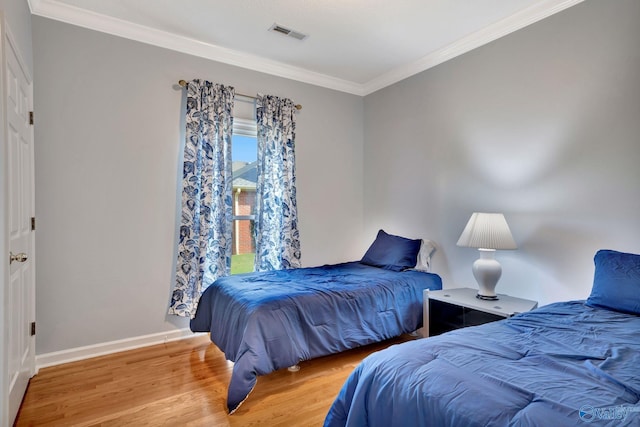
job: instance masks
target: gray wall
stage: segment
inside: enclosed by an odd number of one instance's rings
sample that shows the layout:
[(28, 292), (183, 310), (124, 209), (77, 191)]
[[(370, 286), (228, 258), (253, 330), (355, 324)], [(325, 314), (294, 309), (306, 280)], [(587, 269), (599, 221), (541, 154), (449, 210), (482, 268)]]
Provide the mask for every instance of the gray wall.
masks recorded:
[(249, 94), (260, 92), (288, 97), (303, 105), (297, 123), (298, 198), (303, 261), (307, 266), (360, 258), (361, 248), (359, 242), (363, 224), (363, 98), (226, 65), (36, 17), (33, 21), (35, 64), (36, 156), (37, 270), (37, 354), (188, 327), (186, 320), (166, 315), (175, 269), (177, 178), (180, 170), (181, 126), (183, 92), (176, 84), (179, 79), (202, 78), (234, 86), (238, 92)]
[(402, 234), (431, 238), (442, 246), (434, 261), (436, 270), (443, 276), (445, 287), (475, 286), (470, 264), (478, 257), (475, 249), (454, 246), (472, 211), (504, 212), (519, 247), (518, 251), (500, 251), (497, 255), (504, 269), (497, 291), (538, 300), (542, 303), (587, 297), (592, 284), (594, 252), (601, 247), (640, 253), (640, 166), (640, 52), (637, 41), (640, 37), (640, 1), (618, 0), (611, 2), (589, 0), (457, 58), (365, 97), (365, 235), (381, 227)]
[(304, 265), (315, 265), (359, 258), (380, 227), (392, 233), (434, 239), (441, 247), (433, 262), (446, 287), (475, 285), (470, 269), (478, 251), (454, 246), (468, 218), (473, 211), (504, 211), (520, 249), (497, 253), (505, 271), (497, 291), (547, 302), (587, 297), (591, 284), (594, 252), (602, 247), (640, 253), (639, 194), (640, 164), (640, 58), (635, 40), (639, 39), (640, 2), (632, 0), (588, 1), (364, 98), (349, 95), (201, 59), (36, 17), (33, 24), (35, 67), (36, 137), (37, 285), (38, 354), (185, 327), (186, 323), (165, 315), (173, 281), (177, 181), (180, 146), (182, 91), (174, 86), (177, 79), (198, 77), (232, 85), (241, 93), (265, 92), (288, 97), (305, 106), (298, 118), (298, 190)]

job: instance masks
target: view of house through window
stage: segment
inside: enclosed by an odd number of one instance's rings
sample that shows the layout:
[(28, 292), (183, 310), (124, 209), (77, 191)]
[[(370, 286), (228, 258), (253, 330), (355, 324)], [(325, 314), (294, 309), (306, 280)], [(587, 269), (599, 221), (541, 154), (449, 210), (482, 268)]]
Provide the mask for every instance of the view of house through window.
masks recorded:
[(257, 141), (255, 131), (255, 122), (234, 119), (234, 131), (232, 139), (233, 198), (233, 210), (234, 220), (232, 234), (233, 238), (231, 268), (231, 274), (250, 272), (254, 270), (255, 245), (254, 234), (257, 173), (256, 167), (257, 157)]

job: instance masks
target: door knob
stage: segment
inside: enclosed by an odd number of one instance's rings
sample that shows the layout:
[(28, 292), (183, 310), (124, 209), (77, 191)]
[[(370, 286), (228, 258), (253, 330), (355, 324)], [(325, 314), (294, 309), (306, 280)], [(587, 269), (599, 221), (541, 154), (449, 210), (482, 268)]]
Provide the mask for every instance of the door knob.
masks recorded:
[(21, 262), (26, 262), (28, 258), (26, 254), (24, 253), (12, 254), (14, 253), (10, 252), (10, 264), (14, 262), (14, 261)]

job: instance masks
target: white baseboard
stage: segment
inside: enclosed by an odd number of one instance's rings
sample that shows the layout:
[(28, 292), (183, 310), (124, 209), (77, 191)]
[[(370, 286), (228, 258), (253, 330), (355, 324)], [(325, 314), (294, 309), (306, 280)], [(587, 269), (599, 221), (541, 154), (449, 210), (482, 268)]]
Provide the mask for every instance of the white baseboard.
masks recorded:
[(138, 348), (194, 337), (203, 334), (191, 332), (188, 328), (175, 330), (135, 337), (80, 347), (54, 352), (36, 355), (36, 374), (39, 369), (62, 364), (86, 359)]

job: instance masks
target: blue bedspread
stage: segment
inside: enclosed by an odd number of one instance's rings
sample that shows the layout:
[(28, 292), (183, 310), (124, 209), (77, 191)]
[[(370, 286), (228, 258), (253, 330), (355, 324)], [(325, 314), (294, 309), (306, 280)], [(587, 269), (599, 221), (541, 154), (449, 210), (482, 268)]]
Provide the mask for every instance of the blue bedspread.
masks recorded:
[(354, 262), (318, 267), (245, 274), (221, 278), (205, 290), (200, 300), (195, 318), (191, 320), (191, 330), (195, 332), (210, 332), (211, 340), (224, 352), (227, 359), (235, 362), (228, 392), (227, 405), (231, 414), (244, 401), (256, 383), (256, 376), (294, 365), (300, 361), (339, 352), (359, 346), (388, 339), (416, 329), (422, 325), (422, 290), (427, 289), (441, 289), (441, 279), (438, 275), (417, 271), (394, 272)]
[(358, 366), (348, 379), (326, 417), (325, 426), (439, 426), (572, 426), (581, 425), (640, 426), (640, 317), (586, 306), (582, 300), (552, 304), (509, 319), (397, 345), (371, 355)]

